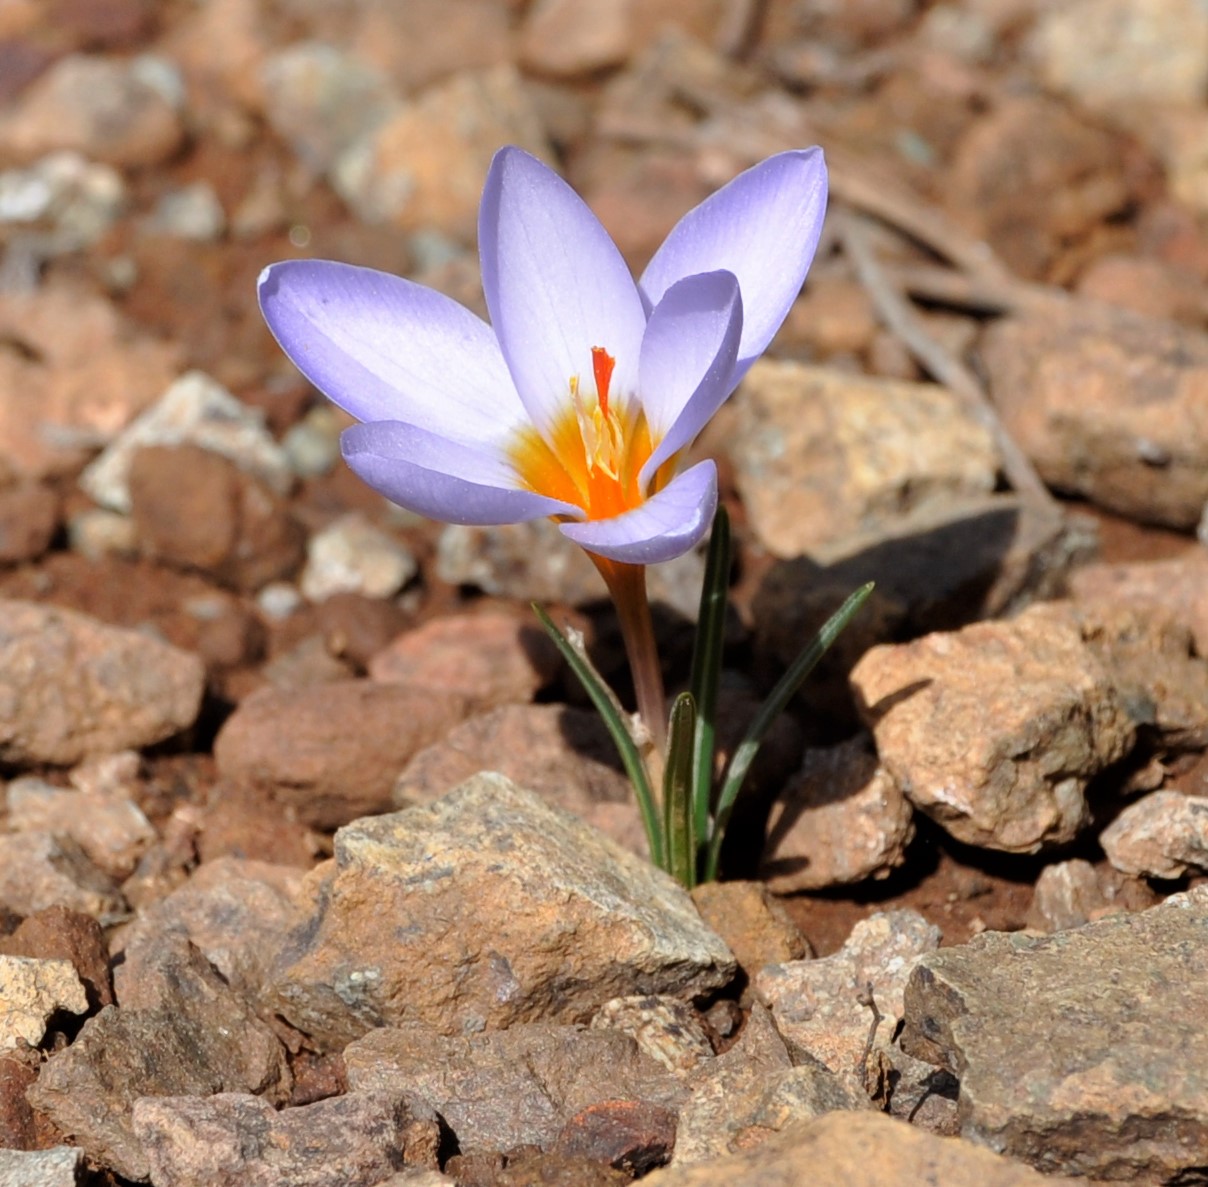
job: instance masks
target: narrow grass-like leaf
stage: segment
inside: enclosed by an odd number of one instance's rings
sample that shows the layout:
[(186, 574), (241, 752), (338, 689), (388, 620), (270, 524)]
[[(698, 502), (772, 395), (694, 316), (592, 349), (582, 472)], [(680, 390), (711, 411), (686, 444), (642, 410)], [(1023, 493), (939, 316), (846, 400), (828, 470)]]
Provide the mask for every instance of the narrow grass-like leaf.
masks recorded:
[(713, 522), (701, 594), (689, 685), (696, 707), (696, 720), (692, 764), (692, 794), (695, 837), (698, 845), (704, 845), (708, 838), (712, 801), (717, 697), (721, 671), (731, 552), (729, 516), (724, 507), (719, 505)]
[(690, 889), (695, 885), (698, 859), (692, 802), (694, 743), (697, 716), (693, 695), (684, 691), (676, 697), (671, 710), (668, 729), (668, 747), (663, 787), (664, 831), (668, 855), (667, 869), (685, 888)]
[(822, 627), (777, 683), (763, 704), (729, 763), (720, 793), (703, 876), (705, 881), (715, 879), (725, 830), (735, 801), (751, 765), (767, 732), (793, 695), (871, 594), (875, 583), (869, 582), (852, 593)]
[(574, 672), (603, 719), (609, 731), (634, 790), (647, 836), (652, 862), (662, 869), (668, 869), (663, 833), (644, 762), (632, 736), (616, 707), (616, 699), (600, 677), (584, 659), (542, 608), (534, 603), (533, 610), (560, 653)]

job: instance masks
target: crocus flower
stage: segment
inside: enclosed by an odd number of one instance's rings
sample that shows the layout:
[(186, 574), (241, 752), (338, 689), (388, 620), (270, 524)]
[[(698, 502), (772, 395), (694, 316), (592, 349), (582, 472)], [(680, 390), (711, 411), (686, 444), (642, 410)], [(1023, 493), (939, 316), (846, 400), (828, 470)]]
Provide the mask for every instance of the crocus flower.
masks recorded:
[(745, 172), (680, 219), (636, 284), (618, 249), (584, 202), (554, 171), (518, 148), (503, 148), (490, 166), (479, 215), (479, 251), (489, 323), (433, 289), (379, 271), (332, 262), (295, 260), (272, 265), (260, 275), (259, 298), (266, 321), (286, 353), (313, 384), (360, 422), (342, 434), (343, 457), (361, 478), (393, 502), (433, 519), (464, 524), (501, 524), (553, 516), (567, 536), (604, 561), (638, 566), (667, 560), (690, 549), (708, 528), (716, 505), (716, 469), (710, 460), (684, 468), (684, 453), (778, 330), (802, 284), (819, 240), (826, 199), (826, 171), (820, 149), (780, 153)]

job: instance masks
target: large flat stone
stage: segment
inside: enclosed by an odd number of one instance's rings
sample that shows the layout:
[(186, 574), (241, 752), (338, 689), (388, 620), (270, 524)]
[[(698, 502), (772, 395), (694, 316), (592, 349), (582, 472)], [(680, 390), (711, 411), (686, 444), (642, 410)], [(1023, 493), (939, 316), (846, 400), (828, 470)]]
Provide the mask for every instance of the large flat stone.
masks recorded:
[(1044, 1170), (1145, 1185), (1200, 1181), (1208, 1158), (1208, 887), (1201, 887), (1139, 914), (1113, 917), (1043, 938), (989, 932), (966, 945), (923, 956), (906, 989), (904, 1048), (943, 1065), (961, 1077), (959, 1111), (963, 1135)]

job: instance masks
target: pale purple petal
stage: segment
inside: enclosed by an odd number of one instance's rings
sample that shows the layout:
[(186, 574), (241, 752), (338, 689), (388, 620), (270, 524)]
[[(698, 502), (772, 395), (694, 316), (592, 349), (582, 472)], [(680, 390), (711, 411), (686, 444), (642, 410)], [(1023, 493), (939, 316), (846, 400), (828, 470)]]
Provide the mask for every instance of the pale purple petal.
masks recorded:
[(473, 313), (439, 292), (384, 272), (327, 261), (294, 260), (272, 265), (261, 274), (258, 289), (263, 315), (280, 345), (307, 378), (330, 399), (359, 420), (406, 420), (456, 440), (496, 440), (517, 424), (528, 421), (491, 328)]
[(687, 552), (702, 538), (712, 521), (717, 502), (717, 484), (716, 467), (712, 461), (704, 461), (686, 471), (637, 509), (613, 518), (562, 524), (562, 532), (587, 550), (618, 562), (637, 564), (661, 563)]
[(737, 281), (732, 273), (723, 271), (696, 275), (675, 283), (651, 313), (640, 356), (640, 392), (655, 449), (638, 478), (642, 486), (661, 464), (693, 440), (733, 389), (731, 380), (743, 325), (743, 309)]
[(591, 347), (601, 347), (616, 359), (612, 388), (619, 408), (636, 387), (638, 355), (646, 318), (641, 299), (621, 254), (593, 213), (563, 179), (535, 158), (514, 147), (497, 152), (487, 177), (479, 217), (479, 246), (484, 291), (490, 317), (517, 388), (534, 424), (549, 438), (551, 425), (568, 404), (570, 377), (578, 375), (584, 391), (594, 391)]
[(826, 208), (827, 174), (820, 148), (780, 153), (745, 171), (683, 217), (651, 260), (639, 284), (650, 307), (656, 306), (671, 286), (688, 275), (725, 269), (738, 277), (743, 306), (744, 322), (734, 383), (764, 350), (784, 320), (801, 287), (817, 247)]
[(398, 505), (431, 519), (460, 524), (497, 524), (518, 522), (556, 514), (582, 514), (578, 508), (520, 488), (510, 465), (500, 451), (456, 443), (418, 427), (398, 422), (376, 422), (349, 427), (340, 438), (346, 464), (371, 487)]

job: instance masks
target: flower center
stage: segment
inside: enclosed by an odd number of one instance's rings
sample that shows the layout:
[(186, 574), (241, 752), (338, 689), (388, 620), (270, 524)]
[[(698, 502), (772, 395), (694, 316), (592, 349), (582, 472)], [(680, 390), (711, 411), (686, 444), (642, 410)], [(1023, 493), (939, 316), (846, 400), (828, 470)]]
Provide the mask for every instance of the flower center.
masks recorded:
[(611, 518), (640, 506), (645, 497), (638, 485), (638, 474), (653, 450), (645, 417), (634, 401), (614, 400), (611, 385), (616, 360), (603, 347), (591, 348), (594, 392), (587, 390), (578, 374), (568, 379), (568, 399), (553, 424), (549, 442), (530, 426), (520, 430), (509, 446), (509, 455), (521, 482), (527, 489), (581, 507), (589, 519)]

